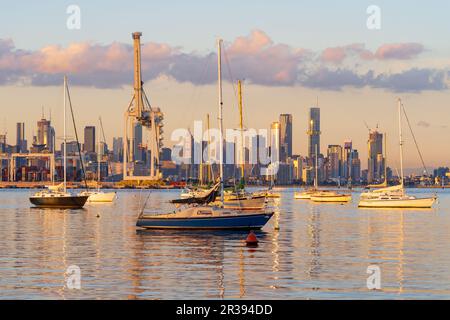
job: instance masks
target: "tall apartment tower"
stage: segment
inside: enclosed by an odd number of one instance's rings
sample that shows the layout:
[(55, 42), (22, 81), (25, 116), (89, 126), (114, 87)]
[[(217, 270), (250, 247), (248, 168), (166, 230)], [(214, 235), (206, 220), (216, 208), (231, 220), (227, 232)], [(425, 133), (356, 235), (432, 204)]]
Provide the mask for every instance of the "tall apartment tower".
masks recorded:
[(307, 130), (308, 138), (308, 155), (310, 159), (315, 159), (316, 149), (316, 145), (318, 154), (320, 154), (320, 137), (321, 133), (320, 128), (320, 108), (314, 107), (310, 109), (309, 117), (308, 132)]
[(95, 149), (96, 143), (96, 133), (95, 126), (86, 126), (84, 130), (84, 143), (83, 150), (88, 153), (95, 153), (96, 151), (96, 147)]
[(25, 153), (27, 150), (27, 141), (25, 138), (25, 124), (23, 123), (17, 123), (16, 128), (16, 140), (17, 152), (21, 153)]
[(287, 158), (292, 158), (292, 114), (281, 114), (279, 118), (280, 132), (280, 162), (287, 162)]
[(369, 133), (368, 148), (368, 176), (367, 178), (369, 183), (379, 182), (384, 174), (384, 168), (383, 145), (383, 134), (377, 131), (373, 131)]
[(46, 120), (43, 116), (42, 119), (37, 122), (37, 127), (38, 127), (37, 131), (36, 144), (39, 145), (44, 146), (49, 152), (53, 152), (54, 151), (55, 141), (55, 133), (54, 129), (51, 125), (51, 120)]

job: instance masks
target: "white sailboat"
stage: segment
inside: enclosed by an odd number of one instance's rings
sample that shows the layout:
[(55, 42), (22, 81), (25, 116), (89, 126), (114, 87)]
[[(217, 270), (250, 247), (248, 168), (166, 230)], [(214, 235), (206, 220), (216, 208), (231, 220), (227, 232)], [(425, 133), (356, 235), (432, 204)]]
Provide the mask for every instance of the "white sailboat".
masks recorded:
[(87, 191), (89, 190), (79, 193), (82, 195), (89, 196), (88, 201), (88, 202), (93, 203), (113, 203), (116, 198), (116, 192), (106, 192), (100, 191), (101, 177), (101, 160), (100, 151), (101, 147), (100, 136), (100, 132), (98, 132), (98, 137), (97, 142), (98, 146), (97, 153), (97, 190), (95, 191)]
[(366, 208), (431, 208), (437, 199), (436, 197), (426, 197), (424, 198), (407, 195), (405, 191), (404, 183), (403, 160), (403, 148), (402, 125), (402, 103), (400, 97), (398, 100), (399, 126), (400, 154), (400, 164), (401, 168), (400, 172), (401, 178), (400, 176), (401, 181), (400, 185), (378, 189), (361, 194), (359, 205), (359, 207)]
[(315, 148), (315, 168), (314, 187), (310, 188), (303, 191), (295, 192), (294, 195), (294, 199), (301, 200), (310, 200), (312, 195), (318, 191), (318, 147), (316, 143)]

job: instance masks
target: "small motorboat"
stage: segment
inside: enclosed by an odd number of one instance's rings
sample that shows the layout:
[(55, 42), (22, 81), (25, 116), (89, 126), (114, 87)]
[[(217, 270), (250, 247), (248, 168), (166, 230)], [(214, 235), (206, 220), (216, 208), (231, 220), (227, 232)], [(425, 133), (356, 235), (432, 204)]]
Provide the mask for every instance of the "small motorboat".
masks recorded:
[(212, 229), (231, 230), (252, 230), (261, 229), (273, 216), (274, 212), (245, 212), (210, 206), (193, 206), (187, 208), (178, 210), (171, 213), (163, 214), (159, 214), (141, 215), (137, 221), (137, 227), (149, 229), (195, 229), (208, 230)]
[(110, 203), (115, 201), (117, 195), (116, 192), (112, 192), (92, 191), (84, 191), (79, 194), (81, 195), (88, 196), (88, 200), (87, 201), (91, 203)]
[(343, 194), (332, 191), (321, 191), (315, 193), (311, 195), (310, 199), (314, 202), (318, 202), (337, 203), (345, 203), (349, 202), (353, 199), (352, 198), (351, 194)]

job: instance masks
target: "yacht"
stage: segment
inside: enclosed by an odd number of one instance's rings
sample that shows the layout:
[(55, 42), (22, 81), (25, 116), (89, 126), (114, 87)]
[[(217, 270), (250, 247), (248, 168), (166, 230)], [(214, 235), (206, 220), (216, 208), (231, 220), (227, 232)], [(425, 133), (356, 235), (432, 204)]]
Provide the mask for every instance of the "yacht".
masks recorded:
[[(79, 195), (88, 196), (88, 203), (113, 203), (116, 198), (116, 192), (106, 192), (100, 191), (101, 175), (101, 165), (100, 167), (101, 162), (100, 149), (101, 151), (100, 133), (98, 134), (97, 161), (97, 190), (93, 191), (87, 190), (80, 193)], [(103, 127), (101, 124), (101, 117), (100, 120), (100, 125), (103, 133)]]
[(359, 207), (366, 208), (432, 208), (433, 204), (437, 201), (437, 196), (429, 197), (418, 197), (407, 195), (405, 189), (404, 184), (403, 161), (403, 147), (402, 124), (402, 110), (404, 110), (401, 99), (398, 99), (399, 129), (400, 151), (400, 164), (401, 168), (400, 172), (401, 178), (400, 176), (401, 181), (400, 185), (384, 188), (374, 190), (363, 193), (361, 195), (359, 203)]
[[(203, 230), (214, 229), (260, 229), (270, 220), (274, 213), (258, 210), (251, 210), (247, 211), (228, 209), (225, 199), (223, 176), (223, 148), (219, 148), (220, 161), (219, 163), (220, 175), (218, 180), (214, 186), (202, 197), (194, 197), (190, 198), (173, 200), (172, 203), (177, 205), (177, 209), (171, 212), (157, 213), (155, 214), (145, 213), (145, 203), (136, 223), (137, 227), (149, 229), (199, 229)], [(218, 75), (219, 97), (219, 128), (221, 137), (223, 137), (223, 113), (222, 90), (221, 67), (221, 50), (222, 40), (218, 39)], [(238, 203), (242, 200), (239, 196), (228, 200)], [(217, 195), (221, 195), (219, 205), (214, 205)]]
[(352, 198), (351, 194), (344, 194), (333, 191), (318, 191), (320, 192), (313, 193), (310, 197), (311, 201), (316, 202), (338, 203), (344, 203), (351, 202)]
[(66, 97), (68, 93), (67, 77), (65, 75), (64, 80), (64, 123), (63, 162), (64, 179), (63, 183), (57, 186), (49, 186), (46, 190), (42, 190), (29, 197), (30, 202), (36, 207), (41, 208), (72, 209), (81, 209), (85, 204), (89, 196), (78, 194), (74, 194), (67, 191), (67, 168), (66, 128)]

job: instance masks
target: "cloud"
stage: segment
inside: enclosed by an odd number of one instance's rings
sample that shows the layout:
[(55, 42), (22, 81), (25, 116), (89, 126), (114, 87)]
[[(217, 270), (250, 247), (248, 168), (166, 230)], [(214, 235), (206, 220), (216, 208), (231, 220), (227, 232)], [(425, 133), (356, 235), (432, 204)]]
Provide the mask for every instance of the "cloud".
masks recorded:
[(446, 72), (441, 70), (431, 69), (422, 69), (415, 68), (398, 73), (392, 74), (381, 74), (377, 76), (370, 82), (373, 87), (388, 89), (397, 92), (418, 92), (426, 90), (438, 91), (448, 89)]
[(328, 63), (341, 64), (346, 58), (359, 58), (363, 60), (409, 60), (415, 58), (424, 51), (424, 46), (418, 43), (403, 43), (385, 44), (379, 47), (375, 52), (371, 52), (370, 50), (366, 49), (364, 44), (356, 43), (350, 45), (326, 48), (321, 52), (321, 60)]
[[(390, 44), (382, 45), (374, 52), (367, 49), (364, 44), (358, 43), (328, 48), (319, 53), (303, 48), (297, 48), (281, 43), (276, 43), (262, 30), (255, 30), (246, 36), (237, 37), (234, 41), (224, 43), (223, 75), (225, 80), (245, 79), (251, 83), (266, 86), (301, 86), (329, 90), (340, 90), (345, 87), (362, 87), (367, 86), (399, 92), (419, 92), (425, 90), (446, 90), (447, 86), (448, 71), (416, 67), (395, 73), (371, 70), (369, 60), (411, 60), (425, 50), (423, 46), (416, 43)], [(116, 42), (107, 45), (89, 42), (73, 43), (67, 46), (50, 45), (37, 50), (23, 50), (16, 48), (11, 39), (0, 39), (0, 85), (23, 83), (27, 85), (46, 86), (61, 84), (63, 74), (68, 74), (73, 85), (103, 88), (115, 88), (131, 84), (133, 79), (133, 49), (131, 43), (127, 44)], [(184, 52), (179, 48), (163, 43), (147, 42), (142, 44), (142, 65), (143, 81), (149, 81), (165, 75), (179, 82), (188, 82), (198, 86), (215, 83), (217, 76), (217, 55), (214, 49), (204, 54), (193, 52)], [(365, 66), (365, 72), (358, 72), (356, 66)], [(344, 64), (348, 60), (354, 64)]]
[(396, 43), (392, 44), (386, 44), (379, 47), (374, 56), (378, 59), (398, 59), (405, 60), (414, 58), (424, 51), (424, 45), (417, 43)]
[(421, 127), (427, 128), (431, 126), (431, 124), (425, 121), (420, 121), (416, 124)]

